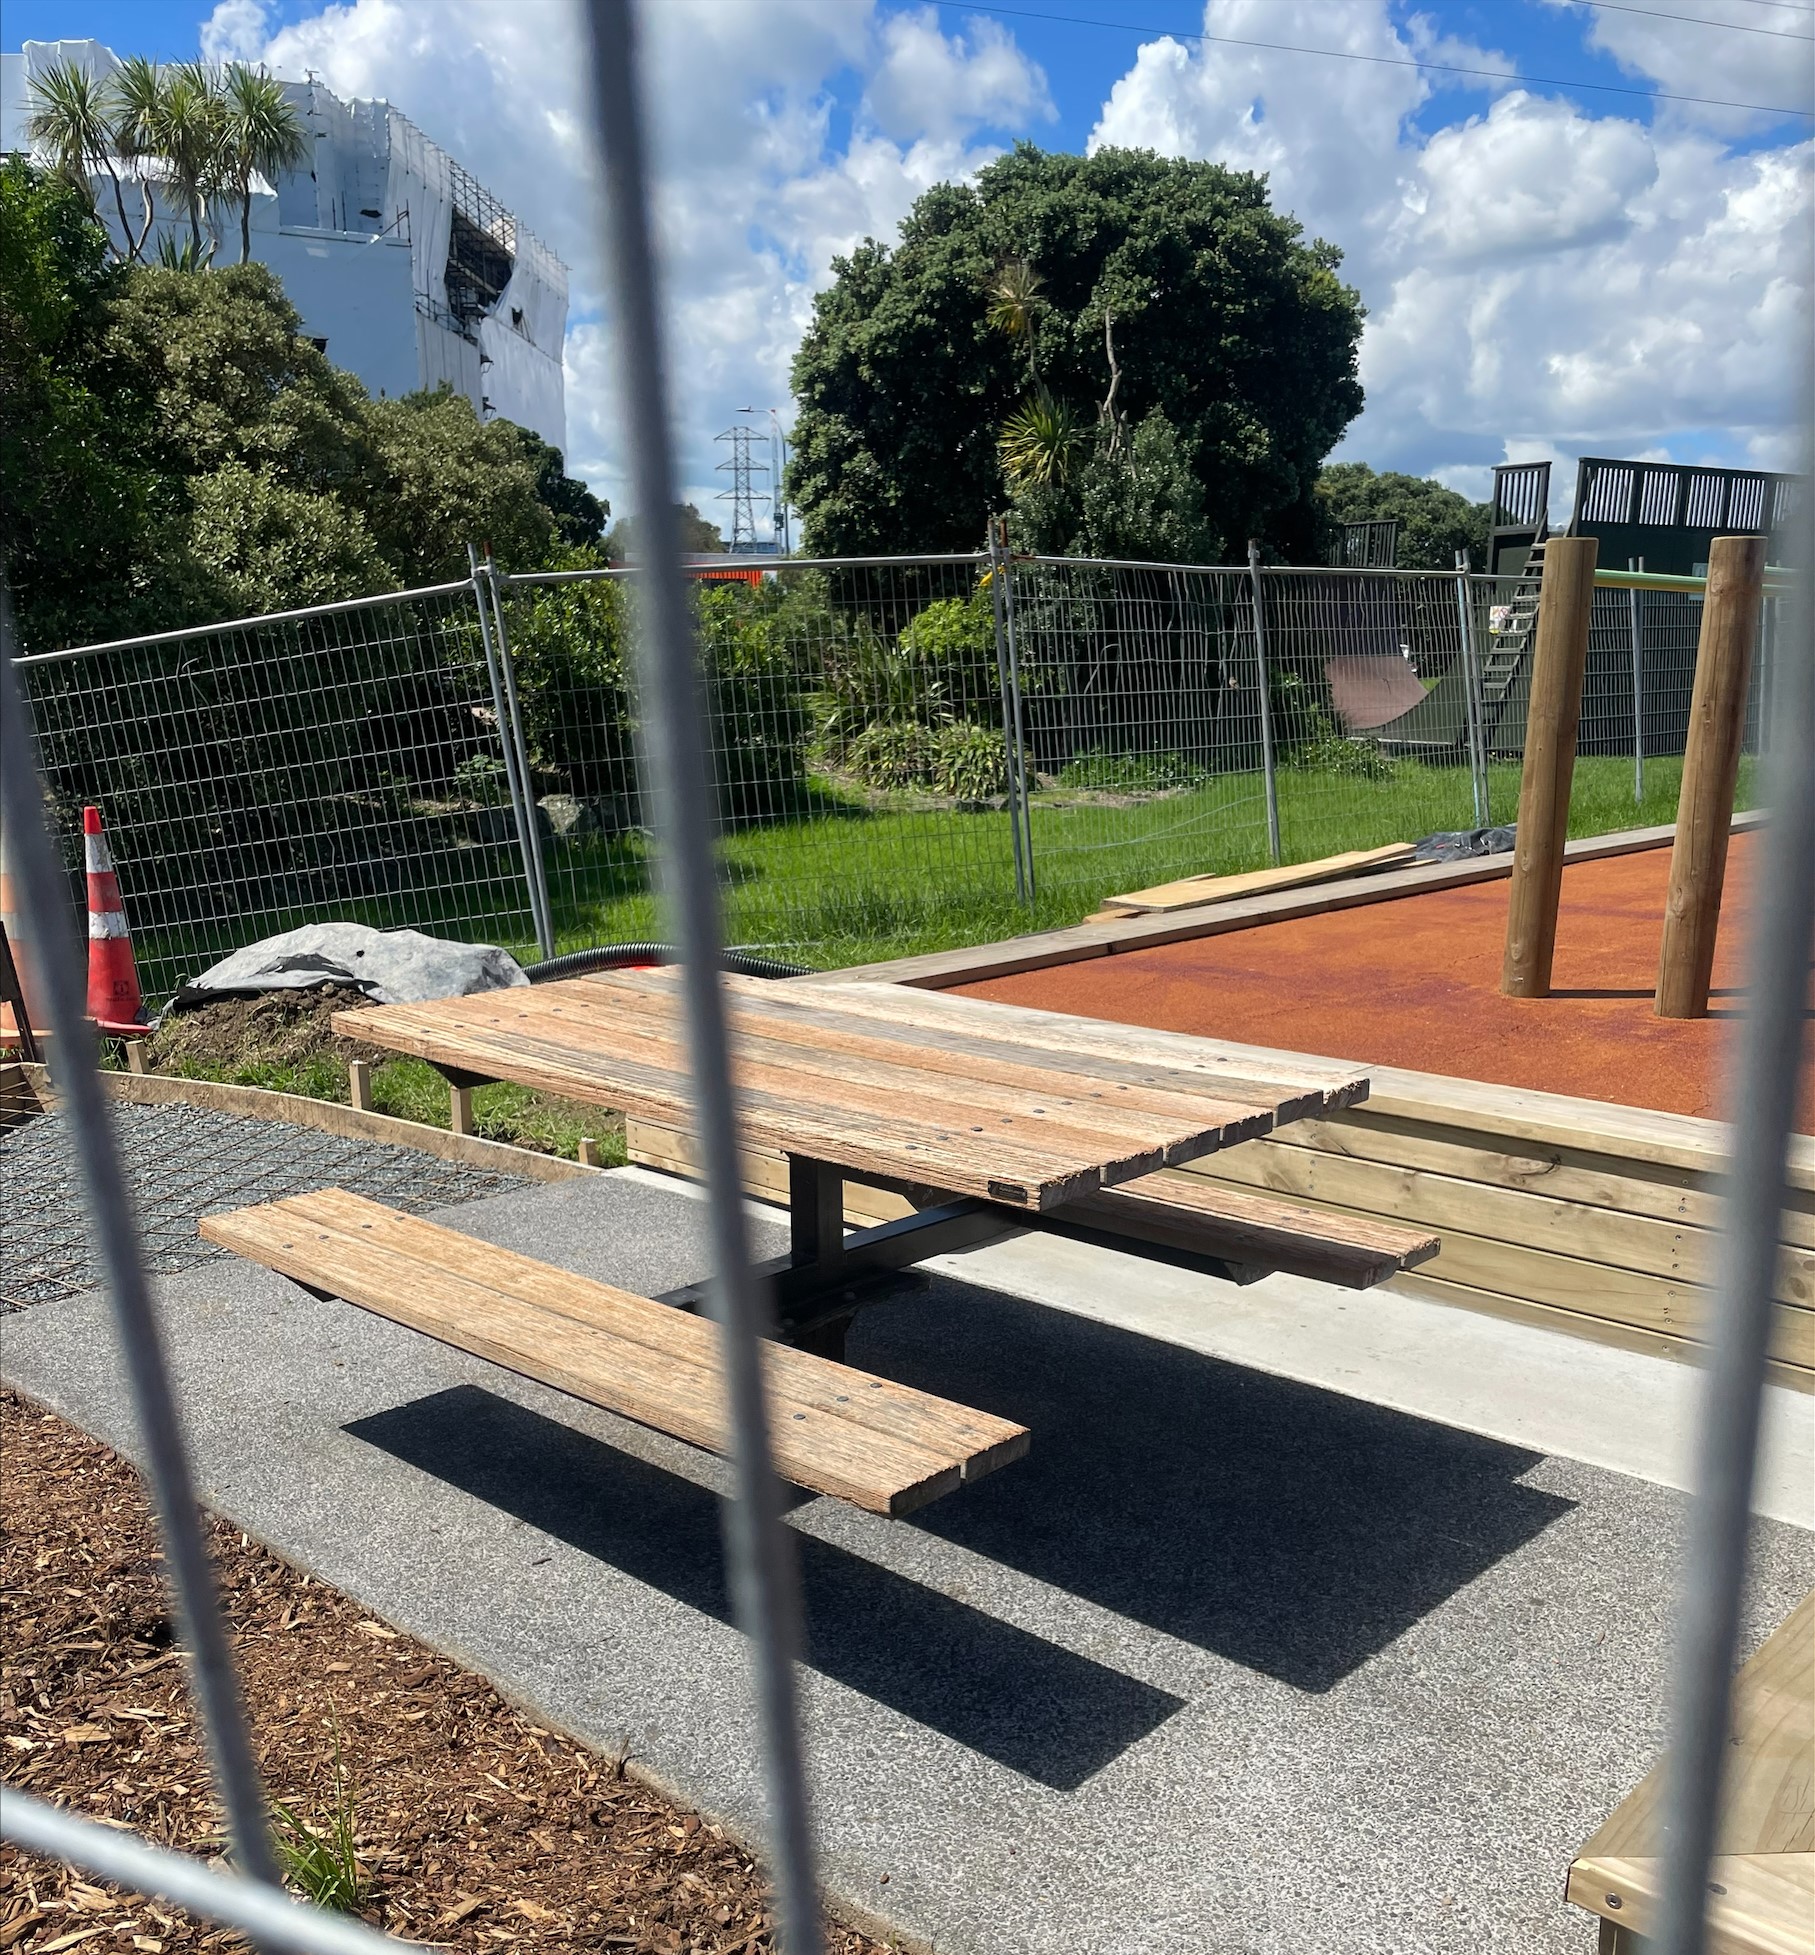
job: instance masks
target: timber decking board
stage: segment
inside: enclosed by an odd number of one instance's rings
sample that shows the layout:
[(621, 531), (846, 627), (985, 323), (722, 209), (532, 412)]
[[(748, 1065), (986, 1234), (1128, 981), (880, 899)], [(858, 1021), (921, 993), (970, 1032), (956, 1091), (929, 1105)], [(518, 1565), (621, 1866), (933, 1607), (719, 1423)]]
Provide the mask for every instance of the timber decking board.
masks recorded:
[[(1348, 1104), (1366, 1093), (1367, 1079), (1354, 1068), (1165, 1034), (1149, 1035), (1000, 1006), (869, 987), (857, 998), (823, 988), (795, 1008), (763, 996), (779, 987), (731, 980), (736, 1029), (748, 1039), (737, 1060), (746, 1138), (862, 1173), (1038, 1210), (1266, 1132), (1280, 1119)], [(661, 974), (595, 978), (336, 1015), (341, 1031), (451, 1068), (511, 1080), (678, 1127), (689, 1123), (692, 1096), (675, 979)], [(907, 1004), (893, 1038), (885, 1035), (891, 1003)]]
[[(204, 1237), (290, 1277), (612, 1412), (723, 1454), (730, 1438), (714, 1327), (694, 1316), (492, 1246), (342, 1191), (331, 1189), (201, 1221)], [(796, 1484), (886, 1515), (904, 1513), (1025, 1453), (1029, 1435), (1011, 1423), (780, 1344), (764, 1346), (776, 1469)]]
[[(1743, 1955), (1808, 1955), (1815, 1950), (1815, 1598), (1806, 1596), (1735, 1677), (1731, 1734), (1713, 1875), (1721, 1890), (1710, 1909), (1710, 1947)], [(1641, 1937), (1654, 1927), (1661, 1867), (1657, 1854), (1663, 1767), (1655, 1767), (1584, 1846), (1568, 1872), (1569, 1900)]]
[(1118, 1188), (1098, 1190), (1062, 1206), (1056, 1216), (1168, 1242), (1237, 1263), (1259, 1264), (1351, 1288), (1368, 1288), (1438, 1255), (1439, 1239), (1420, 1230), (1367, 1218), (1341, 1216), (1219, 1186), (1196, 1174), (1164, 1171)]

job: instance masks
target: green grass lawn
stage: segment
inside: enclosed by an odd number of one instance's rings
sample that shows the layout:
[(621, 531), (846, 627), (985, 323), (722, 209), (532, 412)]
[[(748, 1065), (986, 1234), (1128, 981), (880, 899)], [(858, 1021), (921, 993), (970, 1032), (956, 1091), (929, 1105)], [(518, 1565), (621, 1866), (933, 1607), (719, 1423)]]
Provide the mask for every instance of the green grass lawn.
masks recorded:
[[(972, 945), (1082, 920), (1107, 896), (1189, 874), (1241, 872), (1268, 862), (1262, 779), (1252, 773), (1218, 776), (1186, 790), (1146, 798), (1043, 789), (1032, 798), (1031, 817), (1036, 895), (1031, 906), (1017, 899), (1010, 825), (1003, 812), (911, 804), (872, 806), (818, 781), (810, 814), (737, 830), (721, 843), (729, 941), (823, 969)], [(1466, 770), (1401, 761), (1380, 780), (1286, 767), (1277, 776), (1283, 858), (1293, 862), (1475, 825)], [(546, 847), (558, 951), (660, 936), (643, 836), (550, 841)], [(484, 885), (347, 903), (339, 914), (382, 927), (402, 924), (465, 938), (488, 937), (530, 962), (537, 954), (508, 860), (488, 855)], [(1570, 834), (1587, 835), (1673, 821), (1682, 762), (1668, 758), (1647, 762), (1643, 802), (1635, 800), (1630, 760), (1587, 758), (1576, 764)], [(233, 918), (196, 933), (137, 931), (150, 996), (241, 943), (307, 919)], [(1490, 813), (1497, 822), (1514, 818), (1520, 784), (1517, 762), (1490, 767)], [(1751, 805), (1754, 761), (1743, 760), (1738, 805)], [(487, 921), (484, 908), (492, 890), (500, 906)]]
[[(1017, 901), (1009, 823), (999, 811), (860, 807), (738, 831), (723, 843), (728, 935), (734, 943), (823, 968), (959, 947), (1078, 922), (1111, 894), (1194, 873), (1236, 873), (1268, 861), (1264, 801), (1259, 774), (1222, 776), (1186, 792), (1116, 804), (1043, 790), (1030, 807), (1037, 900), (1030, 906)], [(1278, 793), (1283, 858), (1294, 862), (1476, 825), (1466, 771), (1400, 762), (1386, 781), (1282, 768)], [(642, 839), (555, 843), (549, 862), (559, 949), (652, 938), (660, 934)], [(1570, 815), (1572, 837), (1673, 821), (1682, 767), (1679, 758), (1647, 762), (1643, 801), (1636, 800), (1630, 760), (1589, 758), (1577, 762)], [(1490, 814), (1496, 822), (1513, 820), (1520, 786), (1517, 762), (1489, 768)], [(1753, 762), (1742, 765), (1739, 806), (1751, 801)]]

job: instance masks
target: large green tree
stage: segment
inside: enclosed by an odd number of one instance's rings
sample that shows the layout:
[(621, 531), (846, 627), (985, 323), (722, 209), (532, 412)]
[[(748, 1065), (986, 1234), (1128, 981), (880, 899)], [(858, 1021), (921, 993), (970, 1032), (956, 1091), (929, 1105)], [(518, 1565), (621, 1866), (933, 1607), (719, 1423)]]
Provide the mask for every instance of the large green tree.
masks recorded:
[(1173, 546), (1230, 556), (1254, 533), (1276, 550), (1305, 554), (1318, 536), (1317, 469), (1363, 402), (1355, 364), (1362, 307), (1337, 274), (1341, 254), (1269, 206), (1264, 178), (1210, 164), (1107, 148), (1089, 157), (1049, 154), (1024, 144), (964, 185), (938, 185), (917, 201), (893, 246), (870, 240), (838, 262), (793, 367), (798, 412), (789, 482), (812, 552), (831, 554), (976, 547), (988, 516), (1011, 500), (1002, 442), (1009, 418), (1029, 406), (1048, 408), (1064, 425), (1048, 431), (1077, 458), (1021, 472), (1013, 488), (1078, 486), (1023, 515), (1049, 547), (1091, 540), (1081, 484), (1105, 449), (1129, 465), (1144, 427), (1145, 488), (1099, 479), (1090, 499), (1115, 533), (1164, 473), (1184, 472), (1159, 498)]
[(1487, 531), (1487, 509), (1433, 480), (1392, 471), (1377, 472), (1365, 463), (1328, 464), (1319, 475), (1317, 490), (1333, 543), (1341, 524), (1394, 520), (1400, 522), (1396, 562), (1400, 568), (1442, 570), (1453, 569), (1456, 551), (1470, 550), (1479, 569)]

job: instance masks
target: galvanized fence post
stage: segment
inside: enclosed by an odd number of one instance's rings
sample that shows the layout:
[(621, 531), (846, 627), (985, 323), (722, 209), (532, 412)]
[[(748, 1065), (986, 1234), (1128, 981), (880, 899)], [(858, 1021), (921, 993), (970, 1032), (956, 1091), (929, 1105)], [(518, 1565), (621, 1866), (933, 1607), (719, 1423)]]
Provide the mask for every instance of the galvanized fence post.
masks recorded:
[(1013, 559), (1006, 551), (1001, 554), (1008, 685), (1011, 725), (1010, 792), (1020, 829), (1020, 855), (1025, 864), (1025, 884), (1017, 891), (1022, 901), (1031, 907), (1037, 892), (1031, 817), (1026, 777), (1026, 736), (1020, 683)]
[(542, 956), (550, 959), (556, 952), (546, 868), (543, 855), (538, 806), (533, 795), (525, 729), (501, 602), (499, 573), (488, 549), (483, 566), (490, 605), (509, 721), (508, 736), (515, 757), (527, 819), (526, 832), (532, 884), (532, 904)]
[(476, 550), (470, 542), (467, 547), (471, 572), (471, 587), (484, 652), (503, 764), (535, 935), (544, 955), (552, 955), (552, 936), (542, 904), (541, 886), (533, 850), (533, 804), (528, 802), (527, 782), (519, 775), (511, 712), (506, 700), (501, 663), (494, 640), (483, 570)]
[(1008, 566), (992, 519), (987, 531), (987, 558), (991, 588), (995, 646), (1006, 757), (1007, 811), (1010, 824), (1016, 898), (1024, 904), (1030, 901), (1030, 880), (1024, 851), (1018, 780), (1016, 714), (1008, 644), (1007, 601)]
[[(1643, 679), (1642, 592), (1636, 587), (1629, 591), (1631, 657), (1632, 661), (1632, 705), (1634, 725), (1634, 805), (1642, 805), (1644, 793), (1644, 691)], [(1644, 570), (1644, 559), (1636, 558), (1635, 569)]]
[(1455, 553), (1456, 586), (1467, 732), (1475, 826), (1486, 828), (1491, 820), (1485, 737), (1485, 703), (1474, 639), (1469, 553), (1465, 550)]
[(1276, 760), (1270, 701), (1270, 679), (1259, 543), (1250, 538), (1247, 553), (1258, 680), (1259, 710), (1265, 807), (1270, 860), (1276, 865), (1283, 860), (1278, 802)]

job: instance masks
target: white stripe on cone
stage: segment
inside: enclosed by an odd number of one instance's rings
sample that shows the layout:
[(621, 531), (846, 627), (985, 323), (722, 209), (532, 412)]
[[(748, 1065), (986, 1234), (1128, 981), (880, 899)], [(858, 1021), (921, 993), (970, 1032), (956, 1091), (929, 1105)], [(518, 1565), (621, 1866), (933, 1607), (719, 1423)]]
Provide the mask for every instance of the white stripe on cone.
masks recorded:
[(126, 917), (123, 911), (100, 911), (90, 910), (88, 935), (91, 940), (128, 938), (130, 934)]
[(104, 835), (85, 835), (85, 869), (88, 874), (114, 874), (115, 867), (110, 848)]

